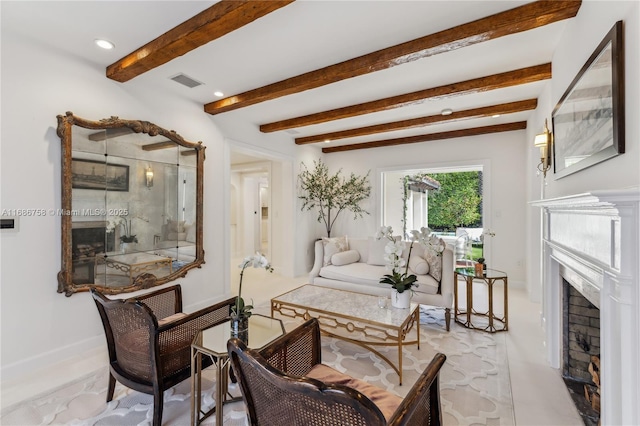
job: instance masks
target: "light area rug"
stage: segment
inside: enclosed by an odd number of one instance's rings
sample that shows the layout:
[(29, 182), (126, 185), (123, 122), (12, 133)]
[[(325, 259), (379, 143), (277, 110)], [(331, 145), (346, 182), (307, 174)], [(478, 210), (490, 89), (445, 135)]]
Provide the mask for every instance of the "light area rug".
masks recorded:
[[(406, 395), (417, 378), (426, 367), (435, 353), (442, 352), (448, 357), (440, 375), (441, 400), (444, 425), (515, 425), (504, 333), (491, 334), (470, 330), (453, 323), (449, 333), (444, 330), (443, 311), (423, 306), (421, 312), (421, 345), (419, 351), (415, 345), (404, 347), (403, 368), (404, 385), (398, 385), (398, 375), (379, 357), (363, 348), (340, 340), (322, 337), (323, 362), (341, 371), (402, 396)], [(91, 374), (59, 388), (4, 409), (0, 415), (0, 425), (85, 425), (89, 426), (126, 425), (151, 425), (153, 409), (152, 396), (133, 391), (117, 383), (113, 402), (105, 403), (108, 373), (105, 366)], [(187, 380), (165, 392), (164, 402), (163, 425), (190, 425), (190, 381)], [(247, 425), (243, 402), (236, 402), (224, 405), (224, 425)], [(215, 370), (210, 368), (203, 372), (203, 409), (207, 410), (214, 406)], [(396, 359), (397, 348), (380, 349), (390, 360)], [(238, 386), (232, 384), (229, 391), (234, 395), (240, 395)], [(201, 424), (208, 425), (215, 424), (214, 415)], [(255, 310), (260, 313), (268, 313), (268, 307), (262, 306)], [(286, 321), (287, 330), (295, 327), (297, 323)]]

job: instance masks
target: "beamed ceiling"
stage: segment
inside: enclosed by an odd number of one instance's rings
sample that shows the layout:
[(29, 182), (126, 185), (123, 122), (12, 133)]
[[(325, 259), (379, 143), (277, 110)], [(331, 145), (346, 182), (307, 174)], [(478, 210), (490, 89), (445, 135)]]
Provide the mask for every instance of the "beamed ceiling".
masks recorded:
[[(555, 46), (567, 21), (577, 15), (581, 1), (256, 1), (221, 1), (215, 2), (121, 2), (117, 12), (99, 2), (73, 2), (73, 18), (91, 12), (93, 26), (77, 18), (68, 30), (60, 24), (61, 32), (77, 38), (93, 29), (116, 43), (113, 62), (104, 64), (106, 77), (124, 85), (138, 85), (171, 91), (196, 102), (223, 128), (231, 123), (253, 126), (263, 134), (277, 135), (291, 144), (319, 144), (325, 153), (416, 143), (524, 129), (530, 113), (536, 108), (537, 98), (552, 74), (551, 62)], [(192, 89), (178, 84), (169, 78), (182, 73), (203, 84)], [(226, 93), (221, 99), (214, 96), (216, 89)], [(103, 63), (105, 57), (90, 59)]]

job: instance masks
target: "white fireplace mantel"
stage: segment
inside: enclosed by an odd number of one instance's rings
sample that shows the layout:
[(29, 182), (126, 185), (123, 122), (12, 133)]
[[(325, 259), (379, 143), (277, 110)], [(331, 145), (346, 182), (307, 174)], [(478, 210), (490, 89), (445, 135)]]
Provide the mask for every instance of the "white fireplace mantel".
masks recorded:
[(552, 367), (560, 369), (562, 357), (562, 277), (567, 278), (583, 290), (583, 294), (597, 299), (600, 310), (601, 348), (601, 420), (603, 425), (640, 425), (640, 325), (640, 189), (632, 188), (613, 191), (600, 191), (558, 198), (536, 201), (531, 204), (543, 208), (543, 238), (542, 311), (548, 359)]

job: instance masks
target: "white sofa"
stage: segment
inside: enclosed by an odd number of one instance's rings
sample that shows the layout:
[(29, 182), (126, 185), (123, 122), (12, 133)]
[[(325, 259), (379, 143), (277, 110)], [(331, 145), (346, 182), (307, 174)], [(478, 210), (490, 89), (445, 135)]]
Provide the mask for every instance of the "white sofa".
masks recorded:
[[(348, 238), (349, 250), (356, 250), (359, 254), (359, 260), (355, 262), (338, 266), (331, 264), (324, 266), (324, 247), (322, 239), (315, 242), (315, 259), (313, 268), (309, 275), (310, 283), (319, 286), (334, 288), (375, 295), (389, 295), (392, 288), (388, 285), (379, 283), (383, 275), (391, 273), (384, 266), (369, 264), (369, 248), (374, 240), (370, 238)], [(447, 245), (442, 255), (442, 274), (439, 282), (430, 275), (417, 275), (419, 287), (414, 288), (415, 292), (411, 301), (422, 304), (445, 308), (446, 330), (450, 330), (451, 309), (453, 305), (453, 285), (454, 255), (452, 245)], [(424, 255), (424, 247), (418, 243), (414, 243), (411, 257)], [(406, 259), (408, 248), (403, 255)], [(409, 269), (410, 273), (416, 273)]]

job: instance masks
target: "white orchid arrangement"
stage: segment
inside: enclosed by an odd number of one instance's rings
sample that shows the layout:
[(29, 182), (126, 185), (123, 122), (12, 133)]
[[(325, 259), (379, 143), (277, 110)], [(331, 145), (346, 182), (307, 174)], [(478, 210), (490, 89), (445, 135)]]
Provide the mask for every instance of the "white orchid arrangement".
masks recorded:
[[(389, 240), (385, 248), (384, 260), (386, 261), (386, 268), (391, 270), (391, 274), (384, 275), (379, 283), (388, 284), (399, 293), (403, 293), (406, 290), (410, 290), (412, 286), (418, 286), (416, 276), (412, 274), (408, 274), (408, 263), (402, 256), (403, 251), (407, 248), (403, 241), (399, 241), (394, 238), (392, 227), (384, 226), (376, 233), (375, 239), (378, 240), (385, 238)], [(409, 255), (410, 254), (413, 243), (410, 248)], [(404, 266), (404, 272), (401, 271)]]
[(264, 268), (267, 272), (272, 273), (273, 269), (266, 257), (257, 251), (256, 254), (251, 256), (245, 257), (239, 267), (241, 268), (240, 277), (239, 289), (235, 304), (232, 308), (232, 315), (238, 317), (245, 316), (243, 317), (248, 317), (252, 316), (251, 309), (253, 309), (253, 305), (246, 305), (241, 295), (244, 271), (247, 267), (251, 266), (255, 268)]
[[(390, 240), (385, 247), (385, 254), (384, 258), (387, 269), (391, 270), (391, 274), (384, 275), (380, 282), (384, 284), (389, 284), (400, 293), (417, 285), (417, 278), (414, 274), (409, 274), (408, 261), (410, 258), (414, 243), (418, 242), (437, 256), (441, 256), (445, 248), (444, 242), (437, 235), (433, 234), (430, 228), (422, 227), (418, 230), (414, 230), (410, 232), (410, 237), (411, 243), (406, 261), (402, 256), (402, 254), (406, 248), (406, 244), (402, 241), (396, 240), (393, 236), (393, 231), (391, 227), (387, 226), (383, 226), (377, 232), (375, 236), (377, 240), (384, 238)], [(401, 271), (404, 266), (404, 272)]]
[(414, 242), (418, 242), (437, 256), (441, 256), (445, 248), (445, 245), (442, 239), (440, 239), (437, 235), (433, 234), (430, 228), (426, 227), (421, 227), (419, 231), (414, 229), (411, 233), (412, 246)]
[(148, 218), (141, 216), (135, 216), (127, 220), (127, 216), (122, 215), (115, 218), (111, 218), (107, 220), (106, 232), (110, 233), (115, 231), (116, 227), (121, 226), (124, 228), (124, 233), (120, 237), (121, 242), (126, 243), (139, 243), (136, 235), (132, 234), (132, 219), (140, 219), (146, 222), (150, 222)]

